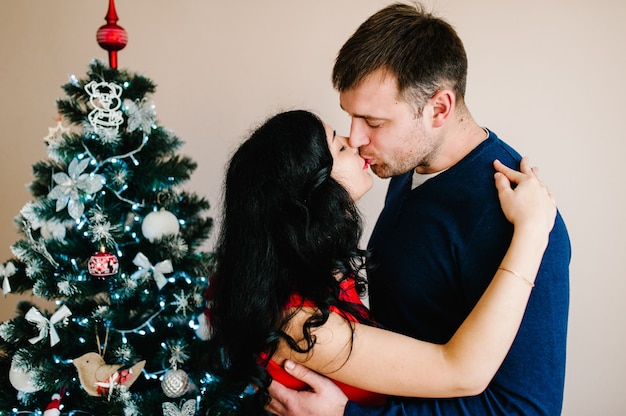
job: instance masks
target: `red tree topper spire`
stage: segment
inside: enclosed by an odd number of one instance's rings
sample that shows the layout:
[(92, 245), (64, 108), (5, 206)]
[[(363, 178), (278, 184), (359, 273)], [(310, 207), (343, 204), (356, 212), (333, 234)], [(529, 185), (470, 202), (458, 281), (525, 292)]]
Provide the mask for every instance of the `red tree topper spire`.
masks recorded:
[(105, 19), (107, 23), (98, 29), (96, 38), (99, 45), (104, 49), (108, 51), (110, 67), (116, 69), (117, 67), (117, 52), (125, 47), (128, 41), (125, 29), (116, 24), (118, 17), (115, 8), (114, 0), (109, 0), (109, 7)]

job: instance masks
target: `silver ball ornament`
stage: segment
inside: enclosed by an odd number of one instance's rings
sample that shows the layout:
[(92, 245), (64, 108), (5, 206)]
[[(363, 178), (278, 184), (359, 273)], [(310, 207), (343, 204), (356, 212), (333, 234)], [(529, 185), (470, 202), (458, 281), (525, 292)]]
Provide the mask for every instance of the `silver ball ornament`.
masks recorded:
[(165, 374), (161, 383), (161, 387), (165, 395), (170, 398), (176, 398), (180, 397), (184, 395), (188, 392), (190, 386), (190, 382), (189, 378), (187, 374), (184, 370), (178, 369), (169, 369)]

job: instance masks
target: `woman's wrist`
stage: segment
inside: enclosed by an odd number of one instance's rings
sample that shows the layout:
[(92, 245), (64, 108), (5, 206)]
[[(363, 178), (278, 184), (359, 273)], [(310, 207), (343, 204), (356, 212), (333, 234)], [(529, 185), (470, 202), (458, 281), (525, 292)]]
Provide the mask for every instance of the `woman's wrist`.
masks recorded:
[(521, 242), (526, 242), (538, 248), (543, 252), (547, 246), (549, 240), (549, 236), (551, 228), (543, 227), (535, 223), (526, 222), (521, 224), (514, 224), (514, 230), (513, 239), (518, 240)]
[(497, 269), (506, 272), (514, 276), (522, 281), (531, 288), (534, 287), (534, 277), (532, 280), (524, 275), (518, 272), (513, 269), (510, 269), (506, 267), (501, 266)]

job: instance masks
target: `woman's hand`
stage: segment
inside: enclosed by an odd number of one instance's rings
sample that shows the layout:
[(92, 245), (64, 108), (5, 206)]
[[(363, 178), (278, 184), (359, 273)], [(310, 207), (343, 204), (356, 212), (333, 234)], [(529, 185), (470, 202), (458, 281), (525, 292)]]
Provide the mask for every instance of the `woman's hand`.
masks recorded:
[(553, 227), (556, 216), (556, 202), (549, 190), (539, 177), (537, 168), (531, 167), (527, 157), (521, 160), (519, 172), (504, 165), (498, 160), (494, 161), (495, 175), (495, 182), (503, 212), (507, 219), (516, 227), (534, 227), (534, 229), (547, 235)]

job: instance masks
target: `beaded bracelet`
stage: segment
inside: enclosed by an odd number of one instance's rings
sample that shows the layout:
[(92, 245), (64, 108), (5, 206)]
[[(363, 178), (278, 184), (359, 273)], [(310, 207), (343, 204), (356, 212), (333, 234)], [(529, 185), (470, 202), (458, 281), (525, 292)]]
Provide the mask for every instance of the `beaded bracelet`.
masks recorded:
[(522, 275), (517, 272), (513, 270), (502, 267), (498, 267), (498, 270), (500, 270), (511, 273), (513, 275), (525, 282), (525, 283), (531, 287), (534, 287), (534, 283)]

